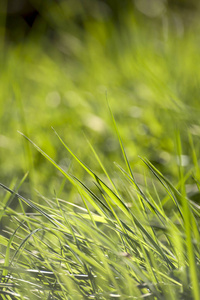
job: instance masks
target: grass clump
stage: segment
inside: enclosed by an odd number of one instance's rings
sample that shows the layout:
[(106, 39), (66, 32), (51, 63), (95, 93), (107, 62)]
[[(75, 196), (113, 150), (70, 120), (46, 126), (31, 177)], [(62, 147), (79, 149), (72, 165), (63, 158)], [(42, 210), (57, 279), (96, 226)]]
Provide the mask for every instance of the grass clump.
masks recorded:
[[(180, 179), (176, 187), (146, 159), (142, 159), (148, 168), (151, 175), (144, 176), (148, 186), (138, 184), (131, 169), (122, 141), (118, 132), (118, 136), (127, 170), (117, 164), (119, 182), (113, 182), (110, 176), (105, 169), (98, 155), (92, 146), (91, 147), (105, 175), (102, 179), (73, 153), (59, 136), (60, 140), (67, 150), (89, 175), (91, 179), (89, 183), (84, 182), (61, 167), (35, 144), (31, 142), (42, 155), (54, 165), (75, 188), (79, 196), (79, 204), (70, 201), (70, 194), (63, 200), (57, 195), (51, 200), (44, 197), (41, 205), (22, 196), (18, 192), (1, 184), (4, 189), (11, 193), (9, 198), (7, 194), (1, 203), (1, 218), (9, 219), (9, 223), (1, 234), (1, 285), (0, 294), (2, 299), (141, 299), (199, 299), (199, 281), (200, 277), (199, 258), (199, 222), (200, 208), (197, 203), (189, 199), (185, 188), (187, 180), (191, 173), (185, 175), (182, 166), (179, 167)], [(18, 199), (21, 209), (15, 210), (10, 207), (10, 203)], [(180, 140), (177, 133), (177, 143), (179, 152), (181, 158), (181, 147)], [(198, 180), (194, 174), (195, 183), (199, 186)]]

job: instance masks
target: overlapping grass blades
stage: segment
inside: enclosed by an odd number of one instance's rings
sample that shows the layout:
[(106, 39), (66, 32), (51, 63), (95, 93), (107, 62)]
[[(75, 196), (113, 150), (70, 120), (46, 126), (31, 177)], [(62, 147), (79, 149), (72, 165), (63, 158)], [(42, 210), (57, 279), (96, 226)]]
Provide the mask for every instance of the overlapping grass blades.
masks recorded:
[[(13, 211), (4, 200), (4, 217), (8, 217), (13, 221), (5, 230), (11, 237), (1, 236), (3, 243), (1, 253), (4, 263), (0, 265), (1, 273), (1, 285), (0, 296), (4, 299), (110, 299), (114, 298), (125, 299), (138, 299), (142, 298), (151, 299), (193, 299), (198, 300), (199, 294), (198, 282), (200, 277), (199, 258), (199, 207), (189, 200), (186, 194), (174, 187), (146, 158), (142, 160), (157, 179), (155, 189), (159, 198), (159, 183), (164, 188), (173, 205), (172, 210), (168, 210), (167, 203), (160, 198), (158, 204), (151, 194), (151, 190), (146, 193), (137, 183), (135, 179), (113, 116), (112, 116), (126, 165), (127, 172), (120, 165), (118, 168), (126, 180), (127, 195), (121, 194), (121, 188), (116, 186), (109, 175), (99, 157), (91, 145), (92, 151), (106, 176), (107, 182), (101, 178), (72, 152), (57, 133), (58, 137), (68, 152), (85, 170), (94, 182), (94, 189), (88, 186), (78, 178), (63, 169), (35, 144), (26, 137), (41, 154), (54, 165), (77, 190), (85, 208), (81, 206), (56, 197), (52, 200), (47, 200), (42, 204), (35, 203), (2, 184), (0, 186), (10, 193), (12, 197), (17, 197), (21, 206), (21, 212)], [(26, 214), (26, 206), (30, 206), (32, 213)], [(181, 185), (185, 183), (183, 172)], [(6, 243), (8, 250), (4, 253)], [(129, 194), (131, 199), (126, 199)]]

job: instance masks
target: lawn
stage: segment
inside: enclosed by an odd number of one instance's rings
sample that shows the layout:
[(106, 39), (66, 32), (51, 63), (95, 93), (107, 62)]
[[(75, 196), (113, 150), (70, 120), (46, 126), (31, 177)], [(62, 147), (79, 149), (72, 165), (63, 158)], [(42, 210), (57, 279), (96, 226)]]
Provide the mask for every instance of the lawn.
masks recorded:
[(39, 11), (39, 16), (27, 34), (21, 31), (13, 38), (9, 28), (5, 34), (5, 16), (1, 11), (1, 53), (0, 58), (1, 74), (0, 87), (1, 95), (0, 142), (1, 222), (0, 269), (1, 273), (0, 294), (2, 299), (156, 299), (200, 299), (199, 283), (200, 276), (199, 261), (200, 172), (199, 165), (200, 104), (199, 99), (200, 76), (199, 71), (199, 9), (171, 8), (162, 0), (157, 9), (140, 5), (146, 1), (125, 1), (123, 6), (117, 0), (115, 9), (106, 2), (97, 1), (90, 6), (88, 0), (80, 3), (76, 1), (45, 2), (40, 6), (36, 6)]

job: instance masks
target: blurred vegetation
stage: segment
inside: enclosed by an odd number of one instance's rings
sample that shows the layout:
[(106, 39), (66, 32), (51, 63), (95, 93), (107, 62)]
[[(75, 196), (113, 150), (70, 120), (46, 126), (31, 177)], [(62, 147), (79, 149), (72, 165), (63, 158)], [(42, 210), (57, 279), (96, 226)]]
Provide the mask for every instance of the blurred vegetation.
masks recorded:
[[(199, 1), (171, 1), (159, 0), (149, 1), (143, 0), (127, 1), (81, 1), (77, 0), (57, 1), (18, 1), (2, 1), (0, 9), (0, 36), (1, 40), (0, 63), (1, 72), (0, 89), (1, 116), (0, 121), (0, 181), (8, 185), (13, 179), (20, 180), (25, 172), (29, 171), (28, 181), (22, 187), (29, 194), (31, 188), (50, 196), (58, 188), (63, 180), (55, 173), (54, 168), (21, 137), (18, 131), (22, 132), (35, 142), (56, 161), (66, 169), (71, 168), (77, 170), (78, 166), (73, 163), (50, 127), (54, 127), (70, 148), (87, 164), (100, 172), (85, 137), (89, 139), (107, 167), (112, 168), (113, 161), (119, 161), (121, 154), (107, 105), (106, 97), (114, 114), (133, 169), (140, 181), (141, 170), (138, 155), (146, 157), (170, 178), (175, 181), (178, 172), (176, 164), (175, 129), (180, 131), (183, 147), (183, 162), (187, 171), (192, 162), (188, 134), (192, 135), (197, 154), (199, 150), (200, 121), (199, 86), (200, 86), (199, 61), (200, 40), (199, 35)], [(84, 176), (78, 168), (79, 177)]]

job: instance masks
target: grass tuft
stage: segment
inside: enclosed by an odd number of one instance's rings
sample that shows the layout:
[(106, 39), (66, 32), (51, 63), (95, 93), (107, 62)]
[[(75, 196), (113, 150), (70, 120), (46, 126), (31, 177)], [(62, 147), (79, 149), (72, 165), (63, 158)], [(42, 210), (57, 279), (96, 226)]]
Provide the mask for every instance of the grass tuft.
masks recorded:
[[(136, 182), (124, 147), (113, 117), (119, 141), (128, 172), (118, 165), (119, 175), (126, 188), (126, 194), (122, 188), (112, 181), (94, 148), (90, 146), (92, 151), (105, 174), (105, 180), (101, 179), (95, 172), (79, 159), (77, 155), (71, 151), (57, 133), (58, 138), (75, 161), (87, 172), (91, 179), (89, 186), (78, 178), (68, 173), (27, 137), (25, 137), (56, 169), (60, 171), (75, 188), (80, 198), (78, 204), (74, 204), (67, 200), (56, 197), (50, 200), (44, 198), (41, 205), (21, 195), (12, 189), (0, 184), (3, 189), (11, 194), (1, 204), (3, 210), (2, 217), (12, 220), (0, 236), (2, 241), (1, 252), (1, 286), (0, 295), (2, 299), (112, 299), (116, 298), (125, 299), (199, 299), (199, 281), (200, 277), (199, 258), (199, 206), (193, 203), (186, 195), (184, 169), (180, 173), (180, 191), (150, 162), (146, 159), (141, 159), (155, 177), (153, 188), (147, 186), (146, 190)], [(16, 212), (8, 204), (10, 199), (19, 201), (19, 208)], [(179, 141), (179, 155), (181, 155), (180, 139)]]

